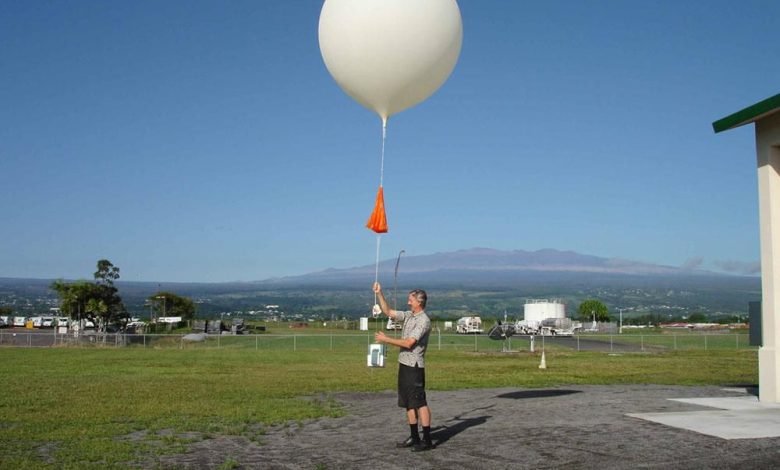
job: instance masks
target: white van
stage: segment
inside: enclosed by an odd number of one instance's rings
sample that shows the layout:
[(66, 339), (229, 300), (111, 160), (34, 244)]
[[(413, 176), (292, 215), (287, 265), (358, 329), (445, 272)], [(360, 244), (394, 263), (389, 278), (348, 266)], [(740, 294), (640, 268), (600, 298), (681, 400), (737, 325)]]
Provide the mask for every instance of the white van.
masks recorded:
[(16, 327), (25, 327), (25, 325), (26, 317), (22, 316), (15, 316), (13, 319), (13, 326)]
[(42, 326), (43, 321), (43, 317), (39, 316), (34, 316), (36, 317), (30, 317), (29, 319), (33, 324), (33, 328), (41, 328)]

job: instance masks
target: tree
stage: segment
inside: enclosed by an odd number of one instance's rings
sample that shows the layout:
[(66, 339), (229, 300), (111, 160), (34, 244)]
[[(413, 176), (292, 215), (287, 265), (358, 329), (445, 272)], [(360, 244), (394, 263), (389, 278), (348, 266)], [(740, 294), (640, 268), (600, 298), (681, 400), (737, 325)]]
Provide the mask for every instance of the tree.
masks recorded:
[(119, 279), (120, 275), (119, 276), (120, 269), (112, 264), (109, 260), (102, 259), (97, 262), (97, 270), (93, 275), (98, 284), (113, 286), (115, 280)]
[(108, 307), (103, 300), (96, 298), (90, 298), (85, 307), (85, 311), (93, 317), (98, 319), (99, 323), (99, 329), (103, 331), (103, 324), (105, 321), (105, 316), (108, 311)]
[(118, 280), (120, 276), (120, 269), (112, 264), (108, 259), (102, 259), (97, 262), (97, 270), (93, 275), (97, 292), (96, 302), (90, 312), (98, 321), (102, 326), (103, 330), (110, 322), (122, 322), (125, 326), (129, 316), (114, 284), (114, 281)]
[(595, 313), (595, 320), (599, 322), (608, 322), (610, 319), (607, 307), (601, 301), (594, 299), (588, 299), (579, 304), (578, 310), (579, 318), (584, 321), (592, 321)]
[(13, 308), (6, 306), (0, 306), (0, 316), (11, 316), (13, 313)]
[(62, 313), (74, 319), (87, 319), (98, 325), (100, 330), (104, 331), (109, 324), (118, 322), (126, 325), (128, 314), (117, 289), (113, 282), (119, 278), (119, 268), (114, 266), (110, 261), (102, 259), (97, 262), (97, 270), (94, 274), (95, 283), (82, 280), (71, 283), (59, 280), (52, 283), (51, 288), (56, 291), (60, 299)]
[(147, 299), (154, 305), (157, 311), (169, 317), (182, 317), (183, 320), (188, 320), (194, 318), (196, 309), (194, 302), (188, 298), (179, 296), (173, 293), (164, 291), (161, 291), (154, 294)]
[(52, 283), (51, 288), (56, 291), (60, 298), (60, 308), (62, 313), (67, 316), (78, 319), (86, 312), (86, 305), (89, 300), (97, 295), (95, 285), (83, 280), (72, 283), (67, 283), (62, 280), (57, 280)]
[(698, 312), (692, 314), (688, 317), (688, 321), (692, 323), (704, 323), (708, 321), (707, 316), (703, 313)]

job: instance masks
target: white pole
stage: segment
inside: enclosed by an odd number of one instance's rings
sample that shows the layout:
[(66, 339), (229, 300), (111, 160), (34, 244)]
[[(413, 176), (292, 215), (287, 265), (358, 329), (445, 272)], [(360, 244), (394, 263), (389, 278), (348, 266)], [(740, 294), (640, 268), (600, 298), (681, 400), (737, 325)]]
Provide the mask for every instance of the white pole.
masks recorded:
[(759, 200), (762, 296), (761, 322), (762, 328), (762, 345), (759, 349), (759, 401), (769, 403), (780, 403), (780, 322), (778, 318), (780, 311), (780, 251), (780, 204), (778, 200), (780, 191), (780, 114), (775, 114), (755, 122)]

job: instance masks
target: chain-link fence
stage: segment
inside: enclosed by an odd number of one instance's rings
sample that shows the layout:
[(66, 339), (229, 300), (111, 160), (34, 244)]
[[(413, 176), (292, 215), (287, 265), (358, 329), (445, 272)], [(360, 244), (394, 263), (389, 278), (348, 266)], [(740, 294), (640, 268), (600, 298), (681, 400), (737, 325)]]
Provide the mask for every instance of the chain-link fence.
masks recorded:
[[(23, 330), (0, 330), (0, 346), (11, 347), (111, 347), (175, 349), (217, 348), (296, 351), (303, 350), (342, 351), (364, 351), (373, 340), (373, 332), (299, 334), (215, 335), (151, 334), (132, 334), (87, 332), (62, 334), (50, 332)], [(532, 336), (520, 335), (497, 341), (483, 335), (444, 334), (434, 330), (429, 339), (429, 350), (452, 350), (482, 352), (501, 351), (539, 351), (543, 349), (564, 349), (578, 351), (621, 352), (655, 352), (677, 350), (750, 349), (748, 333), (703, 332), (699, 333), (641, 334), (580, 334), (572, 336)]]

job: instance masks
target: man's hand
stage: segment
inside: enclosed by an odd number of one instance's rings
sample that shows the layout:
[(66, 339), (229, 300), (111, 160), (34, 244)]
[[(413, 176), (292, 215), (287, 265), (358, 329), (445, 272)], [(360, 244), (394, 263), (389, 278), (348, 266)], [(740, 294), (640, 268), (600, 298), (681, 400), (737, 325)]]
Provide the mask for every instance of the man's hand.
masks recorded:
[(381, 286), (378, 282), (374, 282), (373, 286), (373, 290), (376, 296), (376, 299), (381, 310), (381, 312), (391, 318), (395, 318), (395, 314), (389, 307), (382, 291)]
[(375, 333), (375, 338), (376, 342), (381, 344), (386, 342), (387, 337), (386, 336), (384, 332), (380, 331), (379, 331)]

